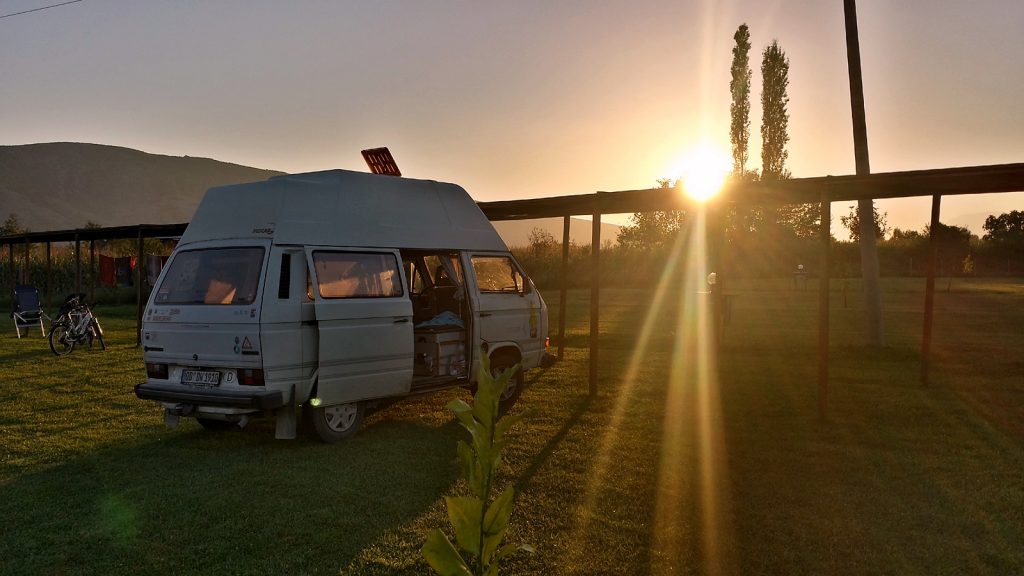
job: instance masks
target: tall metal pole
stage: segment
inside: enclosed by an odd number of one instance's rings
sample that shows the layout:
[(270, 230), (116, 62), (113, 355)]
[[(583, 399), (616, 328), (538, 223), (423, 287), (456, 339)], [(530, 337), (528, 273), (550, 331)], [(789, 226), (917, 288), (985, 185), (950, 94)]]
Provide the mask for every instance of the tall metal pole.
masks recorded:
[[(873, 200), (858, 200), (858, 210), (861, 260), (868, 329), (868, 343), (873, 346), (884, 346), (884, 331), (882, 319), (878, 256), (875, 238)], [(844, 0), (844, 7), (847, 49), (856, 167), (856, 175), (870, 175), (870, 170), (866, 126), (865, 107), (855, 0)]]
[(937, 232), (940, 215), (941, 195), (933, 195), (931, 213), (928, 252), (926, 288), (922, 349), (921, 378), (922, 385), (929, 385), (929, 368), (932, 337), (935, 280), (937, 248)]
[(562, 258), (561, 264), (560, 287), (559, 312), (558, 327), (558, 346), (557, 357), (560, 361), (564, 356), (566, 319), (567, 309), (568, 267), (569, 253), (570, 216), (566, 215), (563, 219)]
[(592, 397), (597, 394), (598, 365), (599, 353), (599, 295), (600, 273), (600, 241), (601, 215), (599, 210), (595, 210), (593, 215), (591, 252), (592, 250), (590, 313), (590, 341), (589, 364), (589, 392)]
[(825, 418), (827, 414), (829, 383), (829, 360), (830, 284), (831, 262), (830, 200), (827, 188), (821, 195), (820, 212), (821, 221), (820, 228), (821, 253), (820, 266), (818, 341), (818, 410), (820, 418)]

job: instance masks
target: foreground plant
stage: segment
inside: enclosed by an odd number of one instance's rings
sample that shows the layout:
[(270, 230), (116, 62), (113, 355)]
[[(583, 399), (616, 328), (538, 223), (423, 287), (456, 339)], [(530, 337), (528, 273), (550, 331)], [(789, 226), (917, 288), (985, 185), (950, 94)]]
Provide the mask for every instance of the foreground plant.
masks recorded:
[(440, 576), (497, 576), (500, 561), (519, 550), (534, 551), (529, 545), (509, 544), (501, 545), (513, 511), (514, 489), (510, 485), (492, 499), (495, 477), (501, 462), (501, 452), (505, 444), (504, 436), (512, 426), (521, 419), (522, 415), (499, 417), (499, 399), (509, 380), (521, 368), (518, 364), (496, 377), (491, 374), (489, 359), (483, 355), (477, 382), (477, 389), (472, 406), (461, 400), (454, 400), (447, 405), (456, 415), (461, 425), (471, 434), (471, 444), (459, 440), (458, 453), (462, 474), (471, 492), (469, 496), (445, 497), (449, 517), (462, 555), (439, 528), (430, 532), (421, 551), (428, 563)]

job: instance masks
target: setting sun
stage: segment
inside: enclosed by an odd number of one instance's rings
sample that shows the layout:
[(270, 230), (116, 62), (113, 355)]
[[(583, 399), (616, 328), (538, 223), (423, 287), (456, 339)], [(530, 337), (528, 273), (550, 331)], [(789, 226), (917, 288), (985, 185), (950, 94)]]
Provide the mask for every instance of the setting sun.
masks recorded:
[(731, 160), (729, 154), (713, 144), (705, 142), (685, 154), (679, 164), (677, 172), (682, 183), (682, 189), (687, 196), (699, 202), (703, 202), (711, 198), (720, 191), (731, 168)]

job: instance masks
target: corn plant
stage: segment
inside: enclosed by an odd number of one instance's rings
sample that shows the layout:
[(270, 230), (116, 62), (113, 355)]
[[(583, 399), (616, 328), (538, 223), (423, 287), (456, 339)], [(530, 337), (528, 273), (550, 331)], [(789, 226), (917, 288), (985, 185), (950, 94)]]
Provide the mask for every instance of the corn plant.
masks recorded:
[(499, 376), (492, 376), (487, 356), (483, 356), (472, 406), (461, 400), (454, 400), (447, 405), (456, 415), (460, 423), (470, 434), (470, 443), (460, 440), (457, 449), (462, 474), (470, 490), (470, 495), (445, 497), (448, 514), (460, 552), (440, 529), (430, 532), (421, 551), (430, 566), (441, 576), (497, 576), (500, 561), (520, 550), (532, 552), (532, 548), (526, 545), (514, 544), (501, 545), (513, 511), (514, 489), (509, 485), (495, 497), (495, 477), (501, 463), (501, 452), (505, 444), (505, 434), (523, 415), (499, 417), (499, 399), (509, 380), (521, 366), (516, 365)]

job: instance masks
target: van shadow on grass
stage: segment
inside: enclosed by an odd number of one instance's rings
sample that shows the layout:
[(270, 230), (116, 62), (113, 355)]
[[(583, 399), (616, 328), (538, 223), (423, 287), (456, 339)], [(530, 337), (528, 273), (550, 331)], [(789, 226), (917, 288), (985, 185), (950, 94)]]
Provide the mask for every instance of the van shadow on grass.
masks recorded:
[(185, 423), (180, 430), (147, 429), (142, 440), (91, 453), (6, 484), (0, 510), (5, 520), (0, 531), (0, 572), (7, 574), (53, 574), (76, 573), (136, 574), (170, 573), (205, 574), (333, 574), (353, 561), (366, 546), (434, 506), (457, 476), (453, 449), (460, 432), (454, 420), (436, 428), (406, 421), (372, 422), (350, 442), (326, 446), (307, 436), (291, 442), (274, 441), (272, 422), (239, 432), (210, 433)]

